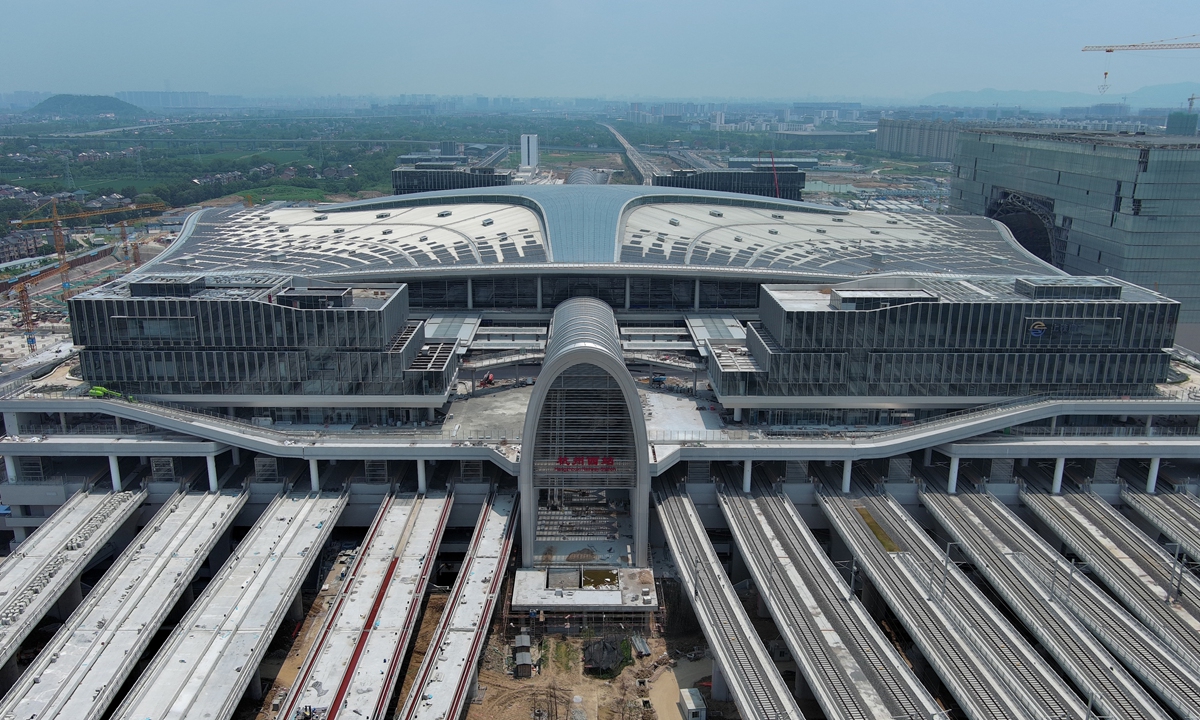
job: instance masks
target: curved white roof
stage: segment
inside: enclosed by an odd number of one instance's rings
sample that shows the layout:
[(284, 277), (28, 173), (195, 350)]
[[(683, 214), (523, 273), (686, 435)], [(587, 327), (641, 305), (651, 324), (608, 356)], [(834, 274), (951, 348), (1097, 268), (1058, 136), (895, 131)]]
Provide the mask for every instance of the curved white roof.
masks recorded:
[(433, 275), (479, 274), (482, 264), (499, 273), (566, 272), (589, 266), (589, 271), (656, 274), (666, 271), (708, 276), (803, 277), (852, 277), (875, 273), (1015, 275), (1062, 274), (1024, 251), (1002, 225), (986, 218), (848, 211), (839, 208), (725, 193), (631, 186), (553, 185), (423, 193), (315, 208), (274, 205), (241, 210), (209, 211), (148, 269), (156, 273), (195, 273), (266, 272), (328, 278), (401, 279)]

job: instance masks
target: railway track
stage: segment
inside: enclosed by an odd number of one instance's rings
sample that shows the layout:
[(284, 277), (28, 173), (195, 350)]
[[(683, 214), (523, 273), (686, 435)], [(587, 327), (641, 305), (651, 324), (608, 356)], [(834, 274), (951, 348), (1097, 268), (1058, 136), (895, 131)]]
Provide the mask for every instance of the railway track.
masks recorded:
[(42, 719), (95, 720), (101, 717), (169, 612), (189, 586), (197, 570), (247, 499), (240, 492), (178, 494), (170, 499), (128, 547), (28, 669), (0, 705), (0, 718), (7, 720), (36, 717)]
[(1105, 717), (1112, 719), (1145, 719), (1168, 720), (1168, 716), (1134, 678), (1130, 676), (1063, 603), (1059, 603), (1025, 567), (1014, 554), (1018, 547), (998, 523), (987, 499), (968, 494), (952, 496), (936, 492), (922, 492), (921, 497), (931, 512), (1016, 615)]
[(0, 598), (0, 665), (8, 661), (48, 611), (140, 505), (147, 495), (145, 489), (115, 493), (78, 491), (37, 528), (0, 566), (0, 588), (5, 592)]
[[(987, 601), (961, 587), (969, 581), (952, 566), (946, 566), (921, 533), (918, 537), (889, 499), (868, 496), (848, 498), (819, 487), (818, 500), (828, 518), (839, 531), (874, 584), (966, 714), (974, 720), (1023, 718), (1042, 720), (1049, 718), (1085, 718), (1087, 708), (1046, 666), (1021, 637), (997, 614), (981, 618), (975, 603)], [(894, 552), (884, 547), (882, 536), (897, 544)], [(867, 518), (879, 528), (878, 532), (868, 525)]]
[(112, 717), (121, 720), (142, 720), (152, 718), (227, 720), (231, 717), (287, 610), (347, 501), (342, 493), (323, 493), (309, 495), (295, 494), (276, 498), (177, 627)]
[(729, 686), (742, 717), (760, 720), (803, 720), (803, 716), (757, 635), (723, 572), (691, 502), (675, 485), (660, 480), (654, 491), (655, 504), (677, 567), (686, 588), (692, 595), (694, 609)]
[(728, 478), (718, 491), (723, 512), (782, 633), (822, 706), (827, 718), (931, 718), (941, 709), (883, 637), (857, 598), (852, 595), (815, 541), (806, 542), (800, 535), (808, 531), (793, 511), (789, 512), (787, 498), (775, 495), (762, 482), (756, 482), (752, 496), (746, 496), (729, 484), (738, 478)]
[[(1021, 500), (1076, 555), (1086, 563), (1093, 574), (1140, 620), (1165, 643), (1172, 647), (1189, 665), (1200, 668), (1200, 610), (1195, 602), (1200, 596), (1200, 584), (1165, 552), (1099, 497), (1085, 491), (1068, 491), (1056, 496), (1027, 486), (1020, 493)], [(1172, 590), (1173, 579), (1182, 585), (1182, 596), (1175, 595)]]

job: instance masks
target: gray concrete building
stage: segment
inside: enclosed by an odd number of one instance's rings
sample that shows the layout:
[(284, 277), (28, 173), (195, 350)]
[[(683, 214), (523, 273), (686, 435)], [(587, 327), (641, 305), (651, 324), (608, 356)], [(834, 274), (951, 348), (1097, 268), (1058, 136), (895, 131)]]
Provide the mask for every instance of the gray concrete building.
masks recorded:
[(913, 120), (895, 120), (886, 118), (879, 120), (876, 133), (876, 150), (930, 158), (934, 160), (951, 160), (954, 155), (958, 134), (963, 127), (960, 123), (943, 121)]
[(1200, 347), (1200, 144), (1194, 138), (1099, 132), (1066, 132), (998, 129), (964, 131), (959, 134), (950, 202), (952, 212), (982, 215), (1003, 221), (1025, 248), (1047, 262), (1074, 275), (1114, 276), (1162, 293), (1182, 303), (1177, 340), (1188, 347)]

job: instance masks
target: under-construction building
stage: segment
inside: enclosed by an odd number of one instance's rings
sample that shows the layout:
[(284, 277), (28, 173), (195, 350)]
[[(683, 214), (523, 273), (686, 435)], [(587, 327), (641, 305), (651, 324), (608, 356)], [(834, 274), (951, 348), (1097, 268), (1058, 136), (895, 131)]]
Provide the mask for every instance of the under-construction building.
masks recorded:
[(1200, 347), (1200, 247), (1196, 242), (1196, 220), (1200, 213), (1200, 143), (1195, 138), (1152, 136), (1130, 133), (992, 129), (959, 131), (950, 201), (951, 213), (984, 215), (1002, 221), (1029, 252), (1074, 275), (1114, 276), (1153, 289), (1182, 302), (1177, 341), (1188, 347)]

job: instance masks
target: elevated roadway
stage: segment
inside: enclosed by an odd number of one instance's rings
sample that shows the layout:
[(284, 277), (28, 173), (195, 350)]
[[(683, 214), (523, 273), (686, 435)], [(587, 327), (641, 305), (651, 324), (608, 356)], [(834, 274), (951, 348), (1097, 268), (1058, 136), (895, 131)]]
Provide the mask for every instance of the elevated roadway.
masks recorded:
[(19, 683), (0, 701), (0, 719), (27, 718), (71, 720), (100, 720), (173, 606), (184, 594), (211, 550), (245, 503), (247, 495), (236, 490), (219, 493), (179, 493), (172, 496), (122, 554), (23, 675)]
[(292, 493), (275, 498), (174, 631), (112, 717), (121, 720), (185, 720), (193, 718), (207, 720), (229, 720), (251, 681), (257, 682), (257, 667), (328, 537), (348, 498), (342, 492)]
[(722, 568), (692, 501), (674, 485), (661, 480), (655, 487), (654, 496), (659, 519), (682, 582), (692, 601), (693, 608), (714, 656), (714, 674), (719, 671), (723, 676), (741, 716), (763, 720), (803, 719), (803, 715), (796, 704), (787, 685), (772, 661)]
[(476, 680), (477, 667), (511, 550), (516, 517), (517, 495), (512, 493), (492, 493), (483, 507), (466, 557), (411, 690), (395, 717), (401, 720), (447, 720), (460, 717)]
[(652, 178), (657, 168), (635, 148), (611, 125), (602, 123), (603, 127), (609, 130), (618, 141), (636, 174), (639, 181), (642, 185), (652, 185)]
[(389, 496), (383, 502), (324, 627), (304, 663), (278, 717), (282, 720), (300, 720), (316, 711), (323, 719), (384, 717), (417, 622), (420, 609), (453, 501), (444, 493), (433, 493), (423, 496)]
[(141, 505), (147, 494), (144, 489), (114, 493), (81, 491), (75, 494), (36, 529), (0, 566), (0, 666), (13, 658), (23, 642), (46, 614), (73, 585), (78, 595), (78, 577), (109, 542), (117, 531)]
[(788, 646), (828, 720), (888, 719), (897, 717), (933, 718), (942, 710), (890, 644), (857, 598), (853, 595), (786, 497), (773, 493), (765, 483), (757, 481), (749, 495), (731, 487), (731, 477), (717, 489), (720, 506), (754, 580)]
[[(923, 492), (920, 496), (929, 510), (1001, 598), (1103, 716), (1112, 719), (1152, 718), (1166, 720), (1169, 716), (1109, 652), (1088, 626), (1053, 589), (1055, 584), (1042, 582), (1065, 569), (1064, 577), (1070, 578), (1070, 571), (1060, 559), (1046, 557), (1047, 547), (1013, 524), (1017, 520), (999, 506), (991, 496), (973, 493), (953, 495), (936, 492)], [(1174, 686), (1181, 684), (1193, 697), (1181, 705), (1194, 715), (1196, 681), (1186, 676), (1186, 669), (1163, 656), (1164, 647), (1131, 630), (1136, 621), (1119, 613), (1112, 602), (1090, 596), (1086, 601), (1100, 603), (1086, 614), (1098, 636), (1124, 640), (1115, 647), (1137, 666), (1145, 665), (1147, 683), (1155, 685), (1160, 695), (1178, 696)], [(1151, 651), (1145, 659), (1133, 653)], [(1049, 563), (1049, 567), (1037, 573), (1038, 566)], [(1108, 614), (1095, 611), (1112, 608)]]
[(965, 713), (972, 720), (1087, 718), (1089, 709), (957, 567), (933, 545), (923, 530), (889, 497), (872, 495), (859, 490), (853, 496), (838, 494), (819, 487), (817, 499), (829, 521), (846, 542), (860, 566)]
[[(1034, 487), (1037, 483), (1029, 483), (1020, 494), (1021, 500), (1088, 568), (1134, 615), (1192, 666), (1200, 669), (1200, 582), (1166, 551), (1147, 537), (1103, 499), (1091, 492), (1069, 488), (1057, 496)], [(1032, 467), (1018, 469), (1027, 478), (1036, 477), (1037, 470)]]

